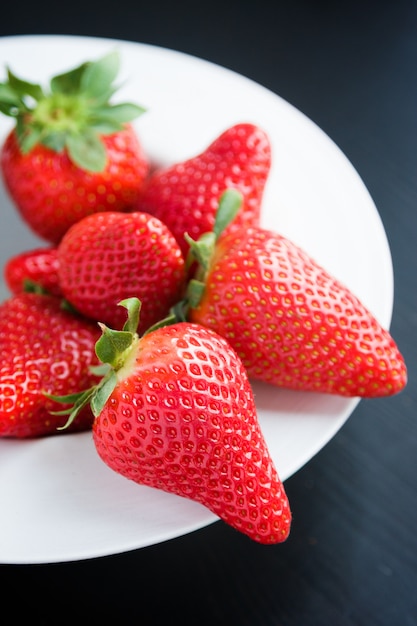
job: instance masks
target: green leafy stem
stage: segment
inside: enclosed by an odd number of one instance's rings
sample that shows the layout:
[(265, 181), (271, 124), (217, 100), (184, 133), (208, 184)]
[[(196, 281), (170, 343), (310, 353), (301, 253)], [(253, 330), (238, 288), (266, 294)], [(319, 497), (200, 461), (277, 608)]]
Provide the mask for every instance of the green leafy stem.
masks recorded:
[(122, 130), (125, 125), (143, 113), (145, 108), (130, 102), (113, 104), (109, 101), (117, 89), (114, 84), (120, 68), (119, 53), (115, 49), (95, 62), (85, 62), (68, 72), (54, 76), (50, 81), (49, 90), (44, 90), (40, 85), (23, 80), (7, 68), (7, 81), (0, 83), (0, 112), (15, 119), (17, 136), (23, 155), (29, 152), (39, 143), (59, 153), (66, 149), (71, 160), (82, 169), (94, 172), (103, 171), (107, 161), (106, 149), (101, 136)]

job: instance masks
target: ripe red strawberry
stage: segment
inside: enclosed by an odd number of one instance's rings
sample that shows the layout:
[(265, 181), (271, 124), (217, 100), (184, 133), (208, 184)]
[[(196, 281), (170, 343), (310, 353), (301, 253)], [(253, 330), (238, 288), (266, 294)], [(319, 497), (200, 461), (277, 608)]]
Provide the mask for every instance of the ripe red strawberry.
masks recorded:
[(279, 234), (260, 228), (250, 228), (219, 239), (212, 258), (201, 278), (204, 284), (202, 296), (189, 308), (189, 319), (212, 329), (227, 339), (241, 358), (251, 378), (293, 389), (331, 393), (347, 396), (375, 397), (395, 394), (405, 386), (407, 378), (406, 366), (396, 344), (389, 333), (351, 292), (295, 244)]
[(57, 248), (53, 247), (46, 247), (44, 248), (39, 248), (19, 253), (8, 259), (4, 267), (4, 278), (7, 285), (12, 294), (16, 294), (26, 291), (29, 282), (47, 293), (61, 297), (62, 293), (59, 283), (58, 268)]
[(130, 210), (136, 203), (139, 191), (149, 171), (149, 163), (130, 122), (144, 110), (130, 103), (113, 105), (108, 101), (114, 91), (113, 82), (117, 75), (119, 66), (117, 53), (111, 53), (98, 61), (85, 63), (72, 71), (53, 77), (47, 93), (38, 85), (23, 81), (8, 71), (8, 81), (0, 85), (0, 111), (15, 119), (17, 125), (8, 135), (2, 147), (0, 163), (5, 184), (20, 214), (31, 229), (39, 236), (56, 245), (70, 226), (84, 216), (99, 211), (113, 210), (117, 211)]
[(241, 226), (258, 225), (260, 220), (261, 203), (271, 164), (271, 148), (267, 134), (257, 126), (247, 123), (241, 123), (233, 126), (224, 131), (204, 152), (185, 161), (157, 171), (152, 174), (144, 187), (137, 206), (139, 210), (151, 213), (166, 223), (182, 248), (184, 254), (188, 253), (188, 245), (184, 240), (184, 233), (188, 233), (194, 240), (202, 234), (212, 230), (220, 196), (226, 188), (237, 188), (243, 195), (242, 207), (234, 221), (229, 227), (229, 231), (235, 231)]
[[(80, 389), (94, 385), (98, 379), (89, 371), (90, 365), (98, 365), (94, 346), (101, 332), (97, 325), (61, 308), (60, 300), (54, 296), (31, 293), (24, 293), (11, 297), (0, 305), (0, 437), (26, 438), (57, 434), (57, 428), (65, 425), (66, 417), (50, 414), (63, 407), (47, 397), (45, 393), (60, 395), (70, 394)], [(85, 407), (69, 430), (78, 431), (91, 428), (93, 417), (89, 407)]]
[(103, 212), (91, 215), (81, 220), (66, 233), (58, 247), (59, 281), (64, 296), (76, 309), (85, 315), (119, 330), (126, 320), (126, 312), (117, 303), (122, 299), (135, 296), (143, 301), (141, 316), (140, 333), (167, 316), (171, 307), (182, 297), (186, 279), (185, 262), (177, 242), (166, 226), (160, 220), (148, 214), (136, 212), (130, 213)]
[(90, 391), (85, 397), (81, 395), (78, 407), (89, 400), (96, 416), (93, 427), (93, 440), (100, 458), (114, 471), (138, 483), (167, 491), (201, 503), (233, 527), (259, 542), (269, 544), (286, 540), (290, 529), (291, 515), (287, 497), (270, 455), (258, 421), (251, 388), (240, 360), (225, 340), (208, 329), (185, 322), (153, 330), (140, 339), (135, 331), (138, 313), (133, 299), (124, 305), (129, 307), (129, 319), (122, 332), (117, 333), (105, 327), (96, 348), (99, 358), (113, 367), (92, 398)]

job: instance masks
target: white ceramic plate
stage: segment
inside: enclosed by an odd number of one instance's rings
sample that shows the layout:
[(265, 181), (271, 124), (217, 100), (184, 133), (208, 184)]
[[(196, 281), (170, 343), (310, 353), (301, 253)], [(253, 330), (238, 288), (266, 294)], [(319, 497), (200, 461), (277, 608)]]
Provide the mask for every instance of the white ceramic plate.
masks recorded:
[[(150, 157), (158, 164), (168, 164), (197, 154), (230, 125), (244, 121), (257, 123), (267, 131), (272, 142), (273, 164), (264, 200), (263, 224), (292, 238), (346, 284), (362, 299), (386, 328), (391, 322), (393, 294), (392, 262), (385, 233), (373, 202), (356, 171), (334, 143), (313, 123), (284, 100), (254, 82), (221, 67), (178, 52), (147, 45), (104, 39), (58, 36), (25, 36), (0, 39), (0, 70), (3, 81), (5, 64), (23, 78), (44, 83), (53, 75), (84, 61), (96, 59), (115, 48), (120, 50), (122, 65), (120, 99), (131, 99), (147, 107), (147, 113), (137, 120), (136, 128)], [(0, 440), (0, 563), (36, 563), (59, 562), (96, 557), (144, 547), (202, 528), (218, 519), (201, 505), (128, 481), (113, 472), (98, 459), (89, 433), (46, 438), (34, 441)], [(254, 384), (259, 417), (281, 478), (286, 479), (312, 458), (336, 433), (357, 405), (356, 399), (283, 391), (261, 384)], [(1, 187), (0, 259), (2, 268), (9, 255), (44, 244), (27, 230)], [(10, 128), (10, 120), (0, 117), (0, 141)], [(1, 300), (8, 296), (4, 283), (0, 287)]]

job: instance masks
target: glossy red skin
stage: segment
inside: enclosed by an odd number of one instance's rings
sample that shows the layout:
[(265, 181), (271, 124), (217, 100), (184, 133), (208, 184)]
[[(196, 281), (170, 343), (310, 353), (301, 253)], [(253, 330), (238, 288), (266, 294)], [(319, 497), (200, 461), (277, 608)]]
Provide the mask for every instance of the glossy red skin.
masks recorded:
[(127, 371), (123, 375), (93, 426), (93, 439), (99, 456), (113, 470), (131, 480), (202, 503), (227, 523), (260, 543), (270, 544), (285, 541), (290, 530), (291, 516), (287, 497), (272, 460), (258, 422), (252, 391), (240, 360), (224, 339), (207, 329), (187, 323), (181, 323), (154, 331), (142, 338)]
[(226, 338), (238, 353), (252, 379), (257, 379), (282, 387), (298, 390), (332, 393), (344, 396), (374, 397), (392, 395), (402, 390), (407, 380), (406, 366), (397, 346), (389, 333), (351, 292), (291, 241), (276, 233), (259, 228), (253, 228), (220, 240), (206, 279), (206, 288), (199, 306), (190, 311), (189, 319), (212, 329)]
[(187, 233), (194, 239), (198, 239), (201, 234), (212, 231), (221, 193), (230, 187), (240, 190), (243, 195), (243, 204), (238, 214), (225, 232), (234, 232), (241, 226), (259, 225), (262, 199), (271, 164), (271, 148), (267, 134), (254, 124), (244, 123), (234, 125), (221, 134), (204, 152), (185, 161), (157, 171), (150, 176), (139, 198), (137, 208), (155, 215), (167, 225), (176, 238), (185, 255), (189, 249), (183, 234)]
[(33, 232), (48, 242), (57, 244), (70, 226), (85, 216), (95, 212), (108, 211), (129, 211), (135, 206), (141, 188), (149, 172), (149, 163), (132, 126), (127, 125), (125, 130), (103, 137), (108, 156), (108, 162), (103, 172), (95, 173), (85, 171), (72, 163), (65, 151), (57, 153), (42, 145), (36, 145), (26, 156), (21, 153), (14, 130), (9, 133), (2, 147), (0, 161), (3, 178), (10, 195), (23, 219)]
[(0, 305), (0, 437), (27, 438), (61, 434), (90, 429), (94, 418), (89, 407), (83, 410), (67, 430), (58, 431), (56, 427), (65, 425), (68, 416), (53, 416), (50, 411), (63, 410), (67, 406), (45, 398), (44, 392), (56, 395), (65, 395), (83, 390), (97, 383), (98, 379), (89, 372), (90, 365), (98, 363), (95, 353), (95, 343), (100, 335), (97, 325), (61, 309), (59, 299), (49, 295), (25, 293), (10, 297)]
[(182, 297), (186, 279), (184, 258), (175, 239), (166, 226), (156, 218), (147, 214), (136, 212), (130, 214), (106, 212), (88, 216), (73, 226), (66, 234), (58, 247), (59, 281), (66, 299), (80, 312), (115, 329), (121, 329), (127, 318), (126, 309), (118, 304), (122, 299), (136, 296), (142, 302), (139, 329), (140, 334), (168, 315), (170, 308)]
[(42, 288), (52, 295), (62, 296), (62, 292), (59, 284), (58, 267), (57, 248), (53, 247), (43, 247), (20, 253), (10, 258), (6, 263), (4, 267), (4, 274), (5, 282), (12, 294), (17, 294), (25, 291), (25, 282), (29, 280)]

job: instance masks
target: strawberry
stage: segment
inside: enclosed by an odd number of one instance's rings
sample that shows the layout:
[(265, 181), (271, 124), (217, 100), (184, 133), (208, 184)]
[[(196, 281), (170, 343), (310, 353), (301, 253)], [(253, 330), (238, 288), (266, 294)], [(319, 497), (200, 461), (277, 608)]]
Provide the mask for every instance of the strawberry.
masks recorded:
[(260, 127), (247, 123), (241, 123), (228, 128), (200, 154), (187, 160), (156, 171), (150, 176), (139, 197), (137, 209), (153, 214), (167, 225), (179, 243), (185, 255), (188, 251), (188, 245), (184, 239), (184, 232), (196, 239), (202, 234), (212, 230), (218, 205), (218, 198), (226, 188), (237, 188), (243, 195), (243, 203), (239, 213), (230, 227), (230, 231), (235, 231), (241, 226), (258, 225), (260, 220), (261, 203), (271, 164), (271, 148), (267, 134)]
[[(353, 293), (295, 244), (280, 234), (257, 226), (231, 234), (218, 236), (209, 254), (207, 251), (207, 237), (204, 242), (204, 259), (200, 263), (194, 283), (199, 286), (193, 299), (189, 297), (188, 320), (209, 327), (228, 340), (241, 358), (250, 378), (264, 381), (281, 387), (349, 396), (372, 397), (392, 395), (402, 390), (406, 383), (407, 375), (405, 363), (392, 337)], [(200, 260), (198, 243), (191, 248), (193, 254)]]
[(64, 236), (58, 247), (59, 281), (64, 296), (76, 309), (85, 315), (116, 328), (121, 328), (126, 318), (126, 312), (117, 303), (122, 299), (137, 295), (143, 302), (140, 326), (140, 333), (167, 316), (169, 309), (182, 297), (185, 284), (185, 262), (177, 242), (166, 226), (154, 216), (138, 212), (127, 213), (105, 212), (91, 215), (74, 224)]
[(118, 54), (112, 52), (96, 62), (88, 62), (66, 73), (52, 78), (47, 92), (39, 85), (20, 80), (9, 69), (7, 82), (0, 84), (0, 111), (16, 120), (16, 125), (9, 133), (2, 147), (0, 164), (6, 188), (25, 222), (39, 237), (56, 245), (70, 226), (84, 216), (99, 211), (114, 210), (119, 211), (128, 210), (135, 205), (139, 191), (149, 171), (148, 159), (130, 122), (144, 110), (132, 103), (112, 104), (108, 100), (115, 90), (113, 83), (119, 68)]
[[(51, 411), (58, 410), (61, 406), (44, 394), (63, 395), (78, 391), (80, 387), (90, 386), (97, 382), (97, 377), (90, 372), (90, 366), (98, 364), (94, 349), (100, 332), (97, 325), (61, 308), (61, 301), (54, 296), (31, 293), (22, 293), (5, 300), (0, 306), (0, 437), (27, 438), (57, 434), (57, 428), (65, 424), (66, 418), (58, 415), (52, 415)], [(69, 430), (78, 431), (91, 428), (93, 417), (89, 407), (85, 407)]]
[(258, 542), (268, 544), (281, 542), (287, 538), (290, 529), (291, 517), (287, 496), (270, 455), (258, 421), (252, 391), (241, 361), (227, 342), (211, 330), (186, 322), (160, 327), (140, 337), (136, 333), (139, 302), (134, 298), (120, 303), (128, 308), (129, 315), (122, 331), (114, 331), (102, 325), (103, 333), (96, 346), (97, 355), (111, 369), (95, 389), (80, 395), (70, 414), (69, 420), (76, 418), (77, 411), (89, 402), (96, 417), (93, 426), (93, 439), (98, 455), (112, 470), (137, 483), (166, 491), (201, 503), (230, 525)]
[(4, 267), (4, 274), (5, 282), (12, 294), (17, 294), (27, 290), (31, 286), (61, 298), (62, 292), (59, 284), (57, 247), (43, 247), (19, 253), (8, 259)]

